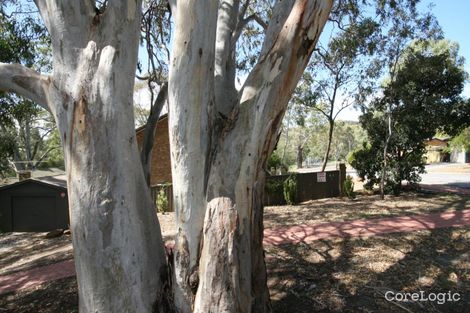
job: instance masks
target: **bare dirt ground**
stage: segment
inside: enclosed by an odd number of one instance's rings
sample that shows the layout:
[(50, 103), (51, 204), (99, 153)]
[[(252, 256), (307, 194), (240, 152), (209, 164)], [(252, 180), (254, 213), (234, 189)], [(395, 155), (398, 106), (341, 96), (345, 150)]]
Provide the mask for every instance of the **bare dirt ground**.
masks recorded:
[(304, 224), (313, 224), (327, 222), (334, 222), (385, 217), (404, 216), (418, 214), (423, 214), (461, 210), (465, 208), (470, 208), (470, 196), (465, 196), (457, 195), (414, 193), (409, 192), (397, 197), (393, 196), (386, 196), (385, 200), (380, 200), (379, 195), (358, 195), (356, 199), (352, 201), (346, 198), (335, 198), (314, 200), (294, 206), (276, 206), (266, 207), (264, 212), (265, 228), (274, 228), (284, 226)]
[[(392, 234), (368, 238), (340, 239), (318, 241), (311, 244), (286, 245), (281, 247), (267, 247), (266, 252), (268, 271), (268, 280), (274, 312), (304, 313), (311, 312), (467, 312), (470, 301), (470, 228), (463, 229), (440, 229), (403, 234)], [(424, 291), (426, 296), (432, 293), (459, 293), (461, 300), (457, 302), (448, 302), (441, 304), (434, 302), (389, 302), (384, 298), (387, 291), (398, 292), (417, 292)]]
[(36, 267), (43, 266), (73, 258), (71, 240), (70, 236), (62, 235), (61, 237), (48, 239), (45, 238), (46, 233), (10, 233), (6, 234), (0, 234), (0, 275), (6, 275)]
[[(274, 312), (466, 312), (470, 301), (470, 227), (455, 229), (440, 229), (403, 234), (391, 234), (367, 238), (321, 240), (310, 244), (285, 245), (276, 247), (266, 247), (266, 258), (271, 296)], [(269, 207), (265, 208), (265, 227), (269, 227), (371, 218), (459, 210), (470, 207), (470, 197), (447, 195), (433, 195), (409, 193), (399, 197), (391, 197), (383, 202), (375, 196), (360, 196), (355, 202), (344, 199), (329, 199), (313, 201), (296, 206)], [(52, 263), (72, 257), (69, 235), (53, 239), (45, 239), (43, 234), (28, 234), (15, 233), (0, 235), (0, 276)], [(41, 285), (37, 288), (0, 295), (0, 312), (78, 312), (77, 290), (75, 276)], [(418, 303), (388, 302), (383, 295), (388, 291), (418, 292), (422, 290), (426, 292), (458, 292), (463, 296), (460, 302), (441, 304), (433, 302)], [(174, 233), (173, 213), (158, 215), (165, 239), (170, 239)]]

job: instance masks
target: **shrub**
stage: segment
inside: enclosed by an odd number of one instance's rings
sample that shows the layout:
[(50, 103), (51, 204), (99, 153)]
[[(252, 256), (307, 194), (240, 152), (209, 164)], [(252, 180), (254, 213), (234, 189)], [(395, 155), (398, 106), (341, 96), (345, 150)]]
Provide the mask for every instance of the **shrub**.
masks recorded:
[(267, 179), (265, 189), (267, 194), (270, 195), (278, 194), (283, 193), (284, 188), (283, 183), (283, 181), (279, 179)]
[(291, 175), (284, 181), (283, 185), (284, 187), (284, 196), (286, 203), (290, 205), (298, 203), (297, 202), (297, 179), (296, 175)]
[(349, 199), (355, 199), (356, 196), (354, 190), (354, 185), (353, 178), (349, 175), (347, 175), (345, 180), (343, 183), (344, 191), (346, 195)]
[(165, 191), (166, 188), (164, 187), (160, 189), (158, 193), (156, 203), (157, 201), (157, 212), (162, 213), (164, 213), (168, 211), (168, 200), (167, 195)]

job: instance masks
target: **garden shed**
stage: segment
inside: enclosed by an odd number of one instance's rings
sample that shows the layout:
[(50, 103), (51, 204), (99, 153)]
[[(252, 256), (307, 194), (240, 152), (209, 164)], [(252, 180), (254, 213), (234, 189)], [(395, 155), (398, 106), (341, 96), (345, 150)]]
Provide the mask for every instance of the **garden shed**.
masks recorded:
[(65, 176), (55, 176), (53, 177), (45, 177), (38, 179), (28, 179), (8, 185), (0, 187), (0, 230), (4, 232), (43, 232), (58, 229), (68, 228), (69, 222), (67, 191), (66, 180)]

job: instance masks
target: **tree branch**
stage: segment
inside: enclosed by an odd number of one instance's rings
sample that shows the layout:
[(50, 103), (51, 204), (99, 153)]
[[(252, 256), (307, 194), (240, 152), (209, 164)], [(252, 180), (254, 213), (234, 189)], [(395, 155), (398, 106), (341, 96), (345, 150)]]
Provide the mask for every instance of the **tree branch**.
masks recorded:
[(21, 96), (28, 98), (50, 112), (51, 110), (48, 103), (47, 96), (50, 83), (48, 76), (44, 76), (33, 70), (27, 68), (19, 64), (12, 64), (0, 63), (0, 90), (7, 92), (13, 92)]
[[(231, 114), (237, 123), (228, 124), (227, 129), (228, 134), (223, 143), (223, 148), (233, 153), (234, 141), (242, 139), (253, 144), (249, 149), (262, 156), (255, 166), (261, 168), (274, 147), (277, 131), (281, 124), (289, 100), (308, 62), (331, 9), (332, 0), (304, 1), (279, 1), (273, 11), (272, 21), (277, 21), (269, 24), (259, 59), (239, 93), (240, 103), (236, 110)], [(230, 171), (237, 171), (241, 169), (234, 168), (228, 170), (227, 175), (230, 175)], [(237, 154), (244, 153), (237, 150)]]
[(235, 85), (236, 67), (235, 54), (236, 44), (238, 37), (236, 29), (240, 3), (240, 0), (225, 0), (220, 3), (218, 11), (217, 27), (214, 63), (215, 91), (215, 113), (219, 112), (225, 116), (228, 115), (236, 104), (238, 97)]
[(323, 110), (320, 108), (316, 106), (313, 106), (313, 109), (316, 110), (322, 114), (329, 120), (330, 120), (330, 118), (329, 114), (328, 114)]
[(256, 21), (266, 32), (268, 25), (260, 16), (256, 14), (252, 14), (245, 19), (246, 23), (248, 23), (252, 21)]
[(161, 87), (158, 95), (155, 101), (152, 105), (150, 113), (145, 127), (143, 141), (142, 140), (141, 160), (145, 177), (147, 182), (148, 186), (150, 186), (150, 182), (151, 158), (156, 132), (156, 128), (160, 114), (164, 104), (168, 97), (168, 84), (164, 83)]
[(33, 166), (35, 168), (41, 163), (48, 154), (54, 150), (58, 149), (61, 147), (59, 146), (54, 146), (45, 151), (41, 157), (40, 155), (40, 158), (34, 162), (34, 160), (32, 160)]

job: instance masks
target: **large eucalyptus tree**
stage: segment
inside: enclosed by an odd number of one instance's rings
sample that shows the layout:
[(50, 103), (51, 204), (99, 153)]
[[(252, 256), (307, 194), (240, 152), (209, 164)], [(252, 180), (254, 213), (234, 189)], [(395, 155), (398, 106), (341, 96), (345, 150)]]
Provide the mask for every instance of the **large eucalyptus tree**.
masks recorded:
[[(49, 75), (43, 75), (18, 64), (0, 64), (0, 90), (11, 91), (35, 101), (53, 114), (60, 131), (67, 169), (71, 221), (81, 312), (167, 312), (174, 306), (178, 312), (269, 312), (270, 307), (262, 245), (262, 198), (264, 186), (264, 165), (273, 148), (289, 98), (306, 66), (331, 9), (332, 0), (292, 0), (276, 1), (267, 24), (248, 11), (250, 1), (230, 0), (194, 0), (171, 2), (175, 26), (169, 75), (170, 129), (177, 232), (173, 267), (167, 264), (160, 230), (140, 163), (133, 124), (132, 95), (138, 50), (141, 1), (135, 0), (93, 1), (35, 0), (52, 40), (53, 72)], [(243, 26), (255, 19), (265, 30), (264, 40), (253, 68), (239, 91), (235, 87), (236, 47)], [(171, 275), (175, 279), (169, 279), (169, 268), (175, 268)]]

